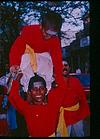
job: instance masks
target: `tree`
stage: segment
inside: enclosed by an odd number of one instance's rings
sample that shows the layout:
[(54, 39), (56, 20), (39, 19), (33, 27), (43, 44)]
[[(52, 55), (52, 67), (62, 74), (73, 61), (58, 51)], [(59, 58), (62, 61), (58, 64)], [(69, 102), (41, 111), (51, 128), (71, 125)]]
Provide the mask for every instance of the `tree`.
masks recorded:
[(17, 3), (13, 2), (1, 2), (0, 5), (0, 43), (1, 41), (0, 46), (3, 50), (3, 54), (4, 52), (3, 59), (5, 56), (5, 58), (2, 62), (3, 64), (8, 63), (9, 57), (9, 51), (12, 44), (15, 39), (19, 33), (20, 27), (22, 25), (23, 21), (21, 18), (21, 17), (23, 13), (23, 11), (16, 9), (16, 7)]

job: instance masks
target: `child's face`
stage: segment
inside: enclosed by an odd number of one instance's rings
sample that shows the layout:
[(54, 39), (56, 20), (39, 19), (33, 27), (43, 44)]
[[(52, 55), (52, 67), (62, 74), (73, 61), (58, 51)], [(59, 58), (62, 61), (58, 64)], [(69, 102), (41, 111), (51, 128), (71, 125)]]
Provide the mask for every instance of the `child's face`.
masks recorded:
[(46, 39), (50, 39), (52, 37), (57, 36), (57, 32), (53, 29), (44, 27), (45, 28), (42, 28), (44, 38)]
[(44, 102), (46, 91), (47, 91), (42, 82), (34, 82), (34, 85), (32, 89), (31, 90), (30, 95), (33, 103), (36, 104), (42, 104)]

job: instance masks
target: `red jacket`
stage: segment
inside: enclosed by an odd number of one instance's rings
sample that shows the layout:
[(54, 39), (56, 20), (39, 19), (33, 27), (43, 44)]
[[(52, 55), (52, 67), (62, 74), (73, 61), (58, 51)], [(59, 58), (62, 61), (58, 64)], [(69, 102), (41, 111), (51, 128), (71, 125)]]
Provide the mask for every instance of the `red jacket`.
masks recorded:
[(60, 41), (58, 37), (53, 37), (47, 40), (43, 38), (42, 30), (40, 29), (40, 25), (32, 25), (28, 26), (25, 26), (22, 31), (20, 36), (18, 36), (18, 37), (15, 41), (11, 48), (9, 57), (10, 59), (10, 66), (15, 65), (13, 64), (18, 65), (20, 65), (22, 53), (23, 55), (26, 47), (26, 44), (30, 45), (30, 47), (34, 49), (34, 52), (39, 53), (45, 52), (49, 52), (51, 56), (54, 67), (55, 77), (57, 83), (63, 86), (64, 84), (64, 82), (62, 74), (62, 67), (63, 69), (62, 60), (62, 54), (61, 50)]
[(63, 104), (65, 106), (67, 105), (72, 106), (78, 103), (79, 101), (80, 108), (76, 111), (72, 112), (65, 110), (64, 115), (65, 121), (67, 126), (68, 125), (73, 124), (77, 122), (78, 121), (82, 120), (88, 116), (90, 115), (89, 105), (88, 104), (85, 93), (83, 87), (80, 82), (79, 79), (76, 78), (71, 76), (69, 76), (65, 78), (66, 83), (66, 87), (69, 88), (70, 91), (65, 93), (67, 93), (67, 95), (64, 99)]
[(54, 133), (56, 131), (59, 115), (59, 110), (61, 106), (64, 96), (64, 92), (63, 94), (60, 87), (53, 89), (49, 92), (48, 97), (48, 104), (44, 105), (31, 105), (26, 101), (22, 99), (18, 93), (18, 91), (19, 85), (17, 81), (13, 81), (12, 87), (11, 90), (9, 97), (9, 100), (12, 104), (18, 111), (19, 112), (23, 115), (26, 121), (29, 134), (30, 135), (33, 137), (47, 137)]

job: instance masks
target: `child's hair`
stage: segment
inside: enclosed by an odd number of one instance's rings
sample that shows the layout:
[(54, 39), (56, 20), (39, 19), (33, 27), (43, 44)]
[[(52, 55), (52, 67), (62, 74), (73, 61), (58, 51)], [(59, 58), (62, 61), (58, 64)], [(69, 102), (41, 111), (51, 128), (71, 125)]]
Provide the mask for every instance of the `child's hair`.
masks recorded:
[(47, 26), (53, 29), (58, 32), (60, 31), (62, 24), (62, 18), (60, 14), (54, 12), (54, 11), (50, 11), (42, 15), (42, 25), (43, 27)]
[(32, 87), (33, 89), (34, 83), (35, 82), (42, 82), (45, 88), (46, 88), (46, 82), (43, 77), (40, 76), (36, 74), (35, 76), (31, 77), (30, 82), (29, 80), (28, 91), (31, 91)]

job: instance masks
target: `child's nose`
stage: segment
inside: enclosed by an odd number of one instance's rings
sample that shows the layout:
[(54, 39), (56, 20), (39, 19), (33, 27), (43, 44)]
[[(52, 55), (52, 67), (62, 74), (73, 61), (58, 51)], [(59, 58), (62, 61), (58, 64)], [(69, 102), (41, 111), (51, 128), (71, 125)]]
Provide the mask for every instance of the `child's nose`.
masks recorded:
[(37, 89), (37, 94), (40, 94), (40, 89)]

